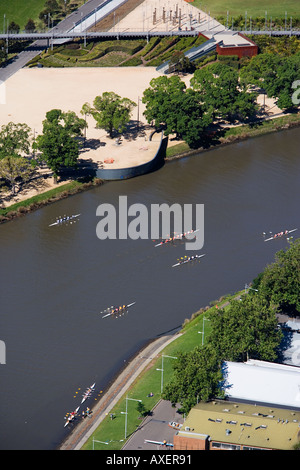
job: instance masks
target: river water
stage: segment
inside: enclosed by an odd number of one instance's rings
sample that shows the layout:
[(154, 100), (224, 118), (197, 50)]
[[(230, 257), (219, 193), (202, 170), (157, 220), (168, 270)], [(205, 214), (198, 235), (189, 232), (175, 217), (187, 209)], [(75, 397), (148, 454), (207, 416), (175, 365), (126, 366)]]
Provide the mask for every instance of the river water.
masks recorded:
[[(0, 365), (0, 449), (55, 449), (70, 432), (64, 426), (64, 416), (79, 405), (83, 389), (96, 381), (96, 398), (128, 360), (148, 341), (177, 327), (196, 310), (222, 295), (240, 290), (274, 260), (274, 254), (288, 245), (285, 239), (264, 243), (262, 232), (273, 232), (299, 227), (299, 182), (300, 178), (299, 129), (294, 129), (235, 144), (169, 163), (157, 172), (130, 180), (110, 183), (43, 208), (21, 218), (0, 226), (1, 297), (0, 339), (6, 344), (6, 364)], [(118, 207), (120, 195), (127, 195), (129, 205), (137, 202), (148, 206), (155, 203), (205, 204), (204, 247), (200, 252), (206, 255), (200, 262), (172, 268), (178, 257), (188, 254), (183, 243), (154, 248), (154, 240), (99, 240), (96, 235), (96, 210), (99, 204), (110, 203)], [(137, 301), (126, 316), (116, 319), (98, 314), (108, 306), (133, 302)], [(76, 224), (48, 228), (57, 215), (82, 213)]]

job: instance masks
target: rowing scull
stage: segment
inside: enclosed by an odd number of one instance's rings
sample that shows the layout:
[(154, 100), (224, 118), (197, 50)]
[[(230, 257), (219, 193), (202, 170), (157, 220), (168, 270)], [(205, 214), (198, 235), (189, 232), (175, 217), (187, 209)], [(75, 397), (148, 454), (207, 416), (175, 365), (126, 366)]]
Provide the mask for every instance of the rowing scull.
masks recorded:
[(82, 214), (77, 214), (70, 216), (66, 216), (58, 218), (55, 222), (49, 225), (49, 227), (53, 226), (58, 225), (65, 222), (71, 221), (76, 218), (80, 216)]
[(101, 318), (103, 318), (116, 314), (120, 313), (124, 313), (127, 309), (136, 303), (137, 302), (132, 302), (134, 303), (130, 303), (130, 304), (118, 307), (110, 307), (103, 312), (100, 313), (104, 313), (106, 311), (110, 312), (108, 313)]
[(178, 240), (179, 240), (186, 237), (186, 236), (190, 234), (195, 233), (199, 230), (198, 229), (196, 230), (191, 230), (178, 235), (173, 235), (175, 236), (166, 239), (162, 241), (156, 245), (154, 246), (156, 247)]
[(173, 267), (174, 267), (190, 262), (194, 261), (206, 255), (204, 254), (200, 255), (195, 255), (187, 258), (187, 259), (180, 261), (172, 266)]
[(95, 382), (93, 385), (88, 388), (87, 389), (83, 396), (81, 403), (81, 404), (84, 403), (85, 400), (90, 397), (93, 392), (95, 388)]
[(285, 236), (297, 230), (297, 228), (291, 230), (290, 231), (286, 230), (284, 232), (280, 232), (269, 238), (264, 240), (265, 242), (268, 241), (273, 240), (278, 238), (282, 238), (280, 237)]
[(74, 420), (76, 416), (80, 407), (77, 407), (75, 411), (70, 413), (69, 417), (65, 419), (67, 419), (67, 420), (64, 426), (65, 428), (72, 420), (73, 422), (73, 418)]

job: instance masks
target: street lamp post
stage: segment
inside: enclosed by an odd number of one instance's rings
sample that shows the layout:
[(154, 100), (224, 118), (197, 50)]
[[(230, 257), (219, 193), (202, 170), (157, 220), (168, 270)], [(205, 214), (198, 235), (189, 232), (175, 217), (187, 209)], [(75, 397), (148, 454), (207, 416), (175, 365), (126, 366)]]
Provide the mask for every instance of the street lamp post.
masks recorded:
[(96, 440), (93, 438), (92, 443), (92, 450), (95, 450), (94, 442), (95, 444), (95, 442), (107, 445), (110, 443), (108, 442), (107, 442)]
[(255, 291), (258, 292), (258, 289), (253, 288), (251, 287), (247, 284), (245, 284), (245, 294), (247, 294), (247, 289), (250, 290), (250, 289)]
[(129, 399), (127, 395), (126, 397), (126, 410), (125, 412), (121, 412), (121, 414), (125, 414), (125, 440), (127, 437), (127, 425), (128, 409), (128, 400), (140, 402), (142, 402), (142, 400), (134, 399), (130, 398)]
[(164, 367), (163, 365), (164, 357), (175, 359), (177, 359), (177, 357), (170, 356), (166, 355), (162, 355), (162, 368), (160, 369), (157, 368), (156, 370), (161, 371), (161, 394), (163, 390), (163, 379)]
[(202, 333), (201, 331), (198, 331), (199, 334), (202, 334), (202, 347), (204, 343), (204, 336), (205, 328), (205, 324), (204, 322), (206, 321), (210, 321), (207, 317), (206, 319), (204, 315), (203, 317), (203, 329)]

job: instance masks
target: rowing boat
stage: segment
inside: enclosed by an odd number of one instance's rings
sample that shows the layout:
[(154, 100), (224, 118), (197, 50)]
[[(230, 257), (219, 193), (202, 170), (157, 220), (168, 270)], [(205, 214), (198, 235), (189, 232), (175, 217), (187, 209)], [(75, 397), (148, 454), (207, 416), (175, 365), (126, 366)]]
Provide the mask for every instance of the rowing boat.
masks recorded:
[(204, 254), (200, 255), (195, 255), (182, 260), (172, 266), (173, 267), (179, 266), (186, 263), (191, 262), (203, 257), (204, 256), (206, 255)]
[(74, 215), (61, 217), (56, 220), (57, 221), (49, 225), (49, 227), (61, 224), (65, 222), (67, 222), (71, 221), (76, 218), (80, 216), (82, 214), (76, 214)]
[(286, 230), (282, 232), (280, 232), (269, 238), (264, 240), (265, 242), (279, 238), (282, 238), (280, 237), (285, 236), (297, 230), (297, 228), (290, 230)]
[(109, 312), (102, 317), (103, 318), (113, 315), (121, 314), (125, 312), (129, 307), (133, 306), (136, 302), (134, 302), (127, 305), (119, 306), (121, 307), (116, 307), (112, 306), (100, 313), (102, 313)]
[(155, 245), (155, 247), (159, 247), (160, 246), (174, 241), (179, 240), (186, 237), (187, 235), (198, 232), (200, 230), (196, 229), (198, 230), (191, 230), (178, 235), (173, 235), (175, 236), (166, 239)]
[(94, 391), (95, 387), (95, 382), (92, 386), (88, 387), (84, 394), (83, 393), (83, 397), (81, 403), (81, 404), (84, 403), (85, 400), (89, 398)]
[(73, 418), (74, 420), (76, 416), (80, 407), (77, 407), (75, 411), (70, 413), (68, 418), (66, 418), (67, 420), (64, 426), (65, 428), (72, 420), (73, 422)]

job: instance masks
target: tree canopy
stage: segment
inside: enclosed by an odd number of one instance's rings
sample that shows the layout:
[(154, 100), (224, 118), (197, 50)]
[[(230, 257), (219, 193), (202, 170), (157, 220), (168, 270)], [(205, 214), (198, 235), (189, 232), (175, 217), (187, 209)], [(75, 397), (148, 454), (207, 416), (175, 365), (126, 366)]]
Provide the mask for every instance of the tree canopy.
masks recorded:
[[(94, 100), (93, 104), (93, 108), (87, 103), (85, 103), (81, 113), (86, 114), (90, 113), (96, 121), (96, 127), (105, 129), (111, 138), (115, 132), (120, 133), (124, 131), (131, 117), (131, 113), (136, 104), (136, 103), (127, 98), (122, 98), (117, 94), (113, 92), (104, 92), (101, 96), (97, 96)], [(90, 110), (87, 112), (84, 110)]]
[(17, 157), (24, 153), (28, 154), (30, 147), (31, 131), (30, 127), (23, 123), (17, 123), (9, 122), (8, 124), (2, 125), (0, 133), (0, 158), (11, 157)]
[(296, 105), (292, 100), (292, 86), (295, 81), (299, 79), (300, 73), (300, 52), (293, 55), (288, 56), (272, 53), (266, 53), (260, 54), (252, 58), (248, 65), (242, 69), (240, 73), (241, 83), (248, 86), (253, 85), (259, 86), (266, 90), (267, 96), (276, 99), (278, 106), (282, 109), (289, 109)]
[(150, 80), (150, 87), (145, 90), (143, 96), (142, 101), (147, 105), (144, 114), (148, 122), (154, 121), (155, 126), (158, 127), (163, 124), (165, 135), (175, 134), (176, 138), (180, 138), (184, 140), (192, 147), (198, 146), (202, 138), (202, 132), (212, 121), (211, 114), (205, 111), (200, 102), (199, 95), (196, 91), (190, 88), (187, 89), (185, 83), (177, 76), (166, 77), (166, 75)]
[(244, 361), (250, 358), (271, 361), (276, 360), (282, 336), (281, 332), (277, 327), (277, 320), (273, 309), (263, 297), (256, 294), (243, 296), (241, 300), (233, 300), (229, 306), (223, 309), (214, 309), (209, 313), (210, 329), (206, 344), (195, 348), (190, 352), (177, 354), (177, 359), (173, 364), (174, 373), (170, 382), (165, 386), (163, 398), (169, 400), (173, 404), (180, 403), (184, 412), (188, 413), (193, 406), (200, 401), (204, 401), (223, 396), (222, 383), (222, 365), (224, 361)]
[(277, 327), (277, 321), (274, 310), (264, 298), (264, 297), (256, 293), (257, 294), (243, 296), (241, 300), (235, 300), (230, 303), (229, 307), (222, 309), (215, 309), (210, 316), (210, 331), (208, 340), (212, 347), (223, 360), (236, 361), (244, 361), (249, 358), (270, 361), (277, 359), (278, 349), (281, 339), (281, 333)]
[(17, 182), (21, 183), (26, 182), (31, 178), (35, 170), (28, 160), (22, 157), (12, 157), (8, 156), (0, 159), (0, 177), (4, 179), (7, 183), (8, 182), (11, 188), (12, 194), (16, 193)]
[(185, 56), (184, 52), (177, 50), (175, 50), (172, 54), (169, 61), (169, 72), (173, 72), (181, 73), (179, 72), (192, 73), (195, 69), (195, 68), (194, 64), (190, 61), (188, 57)]
[(53, 172), (55, 180), (57, 180), (58, 172), (64, 167), (70, 168), (76, 166), (79, 154), (79, 143), (73, 138), (82, 135), (82, 131), (86, 125), (85, 120), (77, 117), (75, 113), (71, 112), (65, 113), (58, 109), (54, 109), (46, 113), (46, 118), (43, 122), (43, 133), (37, 137), (35, 146), (42, 152), (43, 159)]
[(294, 242), (291, 242), (288, 249), (277, 252), (275, 258), (275, 262), (267, 266), (265, 270), (253, 281), (253, 287), (259, 290), (259, 291), (272, 306), (286, 313), (291, 313), (296, 315), (300, 315), (300, 239), (298, 239)]
[(179, 353), (177, 360), (173, 363), (174, 373), (173, 379), (166, 386), (163, 394), (163, 398), (170, 401), (174, 406), (177, 402), (181, 404), (183, 412), (188, 413), (192, 407), (196, 405), (199, 401), (206, 401), (217, 396), (221, 396), (220, 381), (222, 380), (221, 363), (219, 358), (215, 350), (209, 346), (195, 347), (190, 353)]
[(211, 112), (214, 118), (220, 118), (231, 121), (236, 118), (244, 120), (248, 117), (255, 115), (257, 110), (257, 106), (255, 102), (256, 94), (247, 92), (246, 90), (240, 89), (239, 78), (238, 72), (228, 65), (220, 63), (210, 64), (203, 68), (196, 70), (191, 81), (191, 86), (200, 93), (202, 102), (207, 110)]

